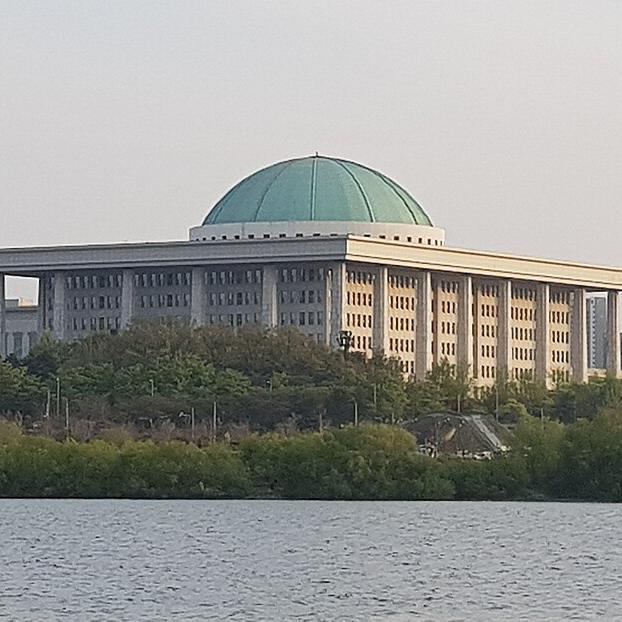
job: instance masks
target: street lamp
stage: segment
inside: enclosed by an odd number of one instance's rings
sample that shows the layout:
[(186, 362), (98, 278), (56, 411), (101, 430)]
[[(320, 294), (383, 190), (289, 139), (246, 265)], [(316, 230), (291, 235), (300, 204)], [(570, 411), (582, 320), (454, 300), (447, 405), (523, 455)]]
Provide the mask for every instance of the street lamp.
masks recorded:
[(354, 340), (353, 336), (352, 331), (346, 330), (340, 330), (337, 338), (339, 347), (341, 348), (346, 357), (349, 351), (352, 346)]

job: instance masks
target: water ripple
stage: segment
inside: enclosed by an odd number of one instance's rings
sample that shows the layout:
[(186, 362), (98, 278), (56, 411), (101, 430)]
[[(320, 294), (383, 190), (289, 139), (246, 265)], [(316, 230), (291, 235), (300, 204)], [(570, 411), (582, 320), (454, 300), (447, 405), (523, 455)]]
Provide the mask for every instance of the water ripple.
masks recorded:
[(622, 619), (622, 553), (615, 545), (622, 534), (622, 506), (583, 504), (461, 503), (424, 503), (113, 501), (76, 501), (1, 500), (0, 505), (0, 620), (48, 621), (57, 619), (110, 621), (209, 620), (255, 621), (286, 620), (444, 620), (565, 620)]

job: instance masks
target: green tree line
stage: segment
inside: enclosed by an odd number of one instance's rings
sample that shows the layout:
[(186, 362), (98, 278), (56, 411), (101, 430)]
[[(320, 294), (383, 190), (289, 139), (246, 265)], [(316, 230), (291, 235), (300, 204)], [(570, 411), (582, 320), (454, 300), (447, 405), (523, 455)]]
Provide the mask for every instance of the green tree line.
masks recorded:
[(618, 413), (602, 413), (598, 418), (568, 425), (526, 417), (516, 427), (516, 443), (511, 453), (484, 462), (455, 458), (435, 459), (418, 454), (416, 437), (396, 426), (370, 424), (287, 436), (274, 434), (248, 436), (238, 445), (214, 443), (204, 447), (178, 441), (165, 442), (96, 440), (86, 443), (27, 435), (14, 423), (0, 423), (0, 497), (161, 498), (254, 498), (376, 500), (472, 500), (569, 499), (622, 502), (622, 416)]
[(407, 421), (432, 412), (457, 412), (495, 415), (504, 423), (515, 424), (527, 415), (568, 423), (595, 419), (602, 411), (622, 409), (622, 381), (605, 377), (586, 384), (559, 384), (549, 391), (544, 384), (526, 379), (511, 382), (501, 376), (493, 387), (476, 390), (465, 371), (445, 362), (434, 367), (422, 382), (403, 377), (398, 361), (378, 355), (368, 359), (356, 353), (345, 354), (314, 342), (294, 329), (268, 330), (259, 328), (231, 329), (219, 327), (193, 328), (182, 323), (141, 323), (117, 335), (100, 334), (70, 343), (59, 343), (46, 336), (23, 361), (0, 361), (0, 416), (20, 421), (32, 429), (44, 429), (43, 423), (69, 410), (72, 424), (82, 420), (92, 427), (147, 425), (150, 429), (164, 420), (177, 427), (187, 425), (189, 420), (178, 415), (194, 409), (198, 423), (210, 423), (215, 402), (220, 430), (240, 425), (252, 432), (268, 432), (281, 429), (316, 430), (323, 425), (341, 426), (353, 421), (355, 411), (361, 421), (382, 423)]

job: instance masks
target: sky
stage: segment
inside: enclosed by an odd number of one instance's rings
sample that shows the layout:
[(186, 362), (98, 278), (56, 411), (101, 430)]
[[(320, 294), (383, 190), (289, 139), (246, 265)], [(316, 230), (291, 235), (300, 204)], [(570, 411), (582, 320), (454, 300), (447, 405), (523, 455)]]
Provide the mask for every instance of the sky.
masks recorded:
[[(187, 239), (189, 227), (199, 224), (214, 203), (237, 181), (269, 163), (316, 152), (355, 160), (384, 172), (408, 189), (445, 233), (448, 245), (620, 266), (622, 127), (622, 3), (617, 1), (454, 1), (378, 0), (250, 1), (134, 0), (0, 0), (0, 247)], [(7, 295), (33, 297), (33, 284), (9, 279)]]

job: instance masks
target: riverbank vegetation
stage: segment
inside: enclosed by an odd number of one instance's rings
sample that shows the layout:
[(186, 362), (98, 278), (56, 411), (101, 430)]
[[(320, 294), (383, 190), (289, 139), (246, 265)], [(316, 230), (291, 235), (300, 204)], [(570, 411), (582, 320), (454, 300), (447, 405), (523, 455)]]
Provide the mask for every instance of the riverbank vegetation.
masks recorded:
[(253, 498), (379, 500), (471, 500), (568, 499), (622, 502), (622, 416), (605, 413), (594, 420), (568, 425), (526, 418), (516, 427), (516, 444), (509, 454), (482, 461), (445, 457), (438, 460), (418, 453), (416, 437), (397, 426), (368, 424), (288, 436), (274, 434), (249, 436), (238, 444), (213, 443), (203, 447), (180, 441), (137, 441), (125, 439), (93, 440), (88, 443), (25, 435), (15, 423), (0, 423), (0, 497), (159, 498)]
[(435, 367), (422, 382), (404, 378), (396, 360), (379, 356), (368, 359), (356, 353), (343, 353), (315, 343), (294, 329), (268, 330), (259, 328), (231, 329), (219, 327), (192, 328), (183, 324), (145, 323), (117, 335), (100, 334), (70, 343), (55, 342), (47, 335), (25, 360), (0, 361), (0, 416), (19, 423), (29, 430), (63, 436), (66, 414), (70, 415), (71, 435), (79, 440), (93, 439), (101, 429), (122, 426), (139, 437), (147, 435), (159, 439), (183, 438), (190, 424), (189, 414), (194, 410), (197, 436), (211, 439), (214, 410), (220, 434), (238, 435), (256, 432), (319, 430), (323, 425), (337, 427), (357, 420), (379, 423), (410, 421), (428, 413), (459, 412), (466, 414), (488, 414), (511, 426), (527, 414), (564, 423), (595, 419), (603, 410), (622, 409), (622, 381), (605, 377), (586, 384), (558, 384), (550, 391), (541, 383), (526, 379), (511, 382), (500, 377), (494, 387), (476, 391), (463, 371), (445, 362)]
[[(436, 366), (423, 381), (404, 379), (397, 361), (379, 356), (367, 359), (355, 353), (339, 352), (315, 343), (294, 330), (191, 328), (183, 324), (142, 324), (118, 335), (99, 335), (71, 343), (58, 343), (46, 336), (26, 359), (0, 362), (0, 496), (65, 497), (179, 497), (198, 498), (243, 497), (342, 499), (491, 499), (554, 498), (622, 501), (622, 382), (612, 378), (597, 379), (588, 384), (559, 384), (549, 391), (541, 382), (498, 380), (495, 387), (477, 391), (462, 371), (446, 363)], [(491, 460), (478, 461), (447, 457), (436, 459), (420, 454), (417, 439), (405, 429), (427, 413), (455, 413), (491, 415), (513, 429), (512, 450)]]

